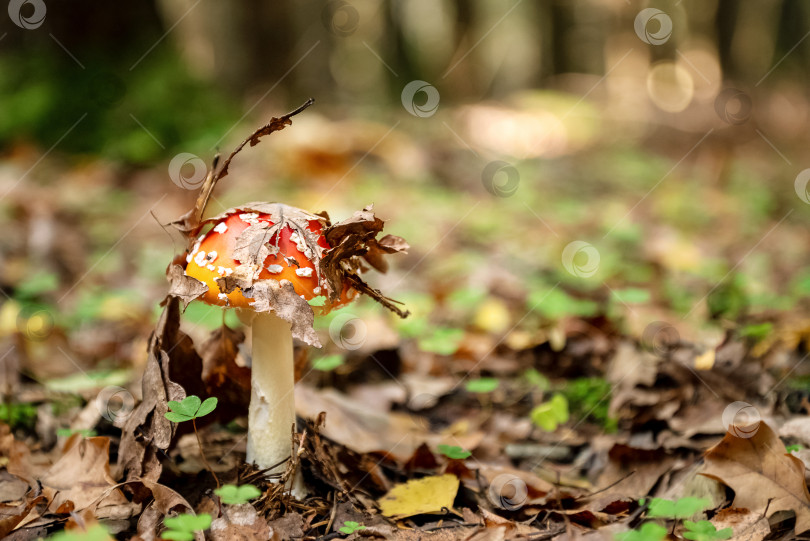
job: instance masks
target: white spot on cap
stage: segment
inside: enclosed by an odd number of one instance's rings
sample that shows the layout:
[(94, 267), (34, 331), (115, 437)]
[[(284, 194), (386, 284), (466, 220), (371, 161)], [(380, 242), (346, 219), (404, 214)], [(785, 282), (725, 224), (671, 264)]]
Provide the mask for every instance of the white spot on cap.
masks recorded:
[(189, 253), (186, 258), (186, 262), (189, 263), (190, 263), (192, 259), (194, 254), (193, 253)]
[(221, 276), (225, 275), (226, 273), (226, 268), (221, 266), (218, 266), (217, 269), (217, 273)]
[(227, 225), (224, 221), (219, 223), (213, 228), (213, 231), (220, 234), (223, 234), (227, 231), (228, 227)]
[(215, 261), (218, 255), (216, 251), (212, 251), (207, 253), (206, 259), (209, 263)]
[(313, 269), (309, 267), (302, 267), (304, 268), (300, 268), (296, 269), (296, 275), (303, 277), (311, 277), (312, 275)]
[(313, 293), (316, 295), (320, 294), (321, 290), (322, 289), (318, 286), (313, 289)]
[(206, 267), (209, 271), (215, 272), (215, 266), (211, 264), (206, 265)]
[(278, 274), (282, 272), (283, 268), (281, 265), (276, 264), (272, 264), (267, 267), (267, 269), (270, 273), (274, 274)]
[(259, 215), (256, 213), (241, 213), (243, 214), (239, 214), (239, 218), (243, 221), (249, 224), (257, 224)]
[(194, 259), (194, 261), (197, 265), (201, 267), (205, 265), (206, 257), (206, 252), (204, 251), (199, 251), (195, 254)]
[(224, 301), (228, 302), (228, 298), (227, 294), (223, 293), (219, 293), (217, 296), (219, 299)]

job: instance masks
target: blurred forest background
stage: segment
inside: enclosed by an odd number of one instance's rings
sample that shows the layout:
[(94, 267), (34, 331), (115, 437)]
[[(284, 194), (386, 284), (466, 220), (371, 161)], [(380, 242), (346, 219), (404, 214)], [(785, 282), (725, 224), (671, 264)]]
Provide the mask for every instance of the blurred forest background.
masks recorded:
[[(113, 9), (101, 2), (83, 2), (73, 6), (49, 5), (42, 26), (28, 32), (3, 19), (0, 141), (7, 147), (26, 140), (49, 148), (84, 112), (89, 115), (59, 147), (64, 152), (90, 152), (134, 164), (149, 163), (192, 145), (216, 143), (245, 112), (254, 117), (312, 96), (341, 116), (377, 118), (398, 107), (403, 84), (418, 78), (438, 87), (443, 105), (510, 99), (523, 90), (540, 89), (565, 91), (599, 104), (604, 115), (626, 124), (674, 124), (683, 131), (699, 130), (708, 120), (704, 114), (724, 86), (732, 85), (756, 103), (753, 125), (772, 130), (774, 139), (790, 141), (800, 135), (804, 117), (799, 98), (805, 85), (810, 42), (805, 40), (809, 7), (801, 1), (745, 2), (730, 1), (635, 3), (620, 1), (524, 1), (468, 0), (358, 1), (243, 1), (226, 4), (203, 0), (145, 2)], [(634, 20), (642, 6), (663, 9), (672, 25), (666, 39), (649, 47), (634, 34)], [(159, 147), (130, 116), (136, 117), (166, 148)], [(651, 73), (652, 66), (677, 67), (677, 73)], [(648, 31), (657, 32), (660, 21), (650, 20)], [(674, 117), (656, 111), (656, 103), (667, 112), (684, 113)], [(21, 4), (22, 13), (33, 12), (33, 4)], [(634, 137), (650, 133), (637, 126)]]

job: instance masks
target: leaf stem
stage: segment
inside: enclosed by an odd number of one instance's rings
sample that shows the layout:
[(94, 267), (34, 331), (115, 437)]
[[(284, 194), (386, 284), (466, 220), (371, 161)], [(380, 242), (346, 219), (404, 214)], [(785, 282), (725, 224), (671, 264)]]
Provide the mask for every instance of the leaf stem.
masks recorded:
[(200, 449), (201, 457), (206, 468), (210, 472), (214, 478), (218, 489), (220, 488), (220, 483), (217, 476), (208, 462), (204, 452), (203, 447), (196, 425), (196, 418), (192, 418), (192, 424), (195, 435)]

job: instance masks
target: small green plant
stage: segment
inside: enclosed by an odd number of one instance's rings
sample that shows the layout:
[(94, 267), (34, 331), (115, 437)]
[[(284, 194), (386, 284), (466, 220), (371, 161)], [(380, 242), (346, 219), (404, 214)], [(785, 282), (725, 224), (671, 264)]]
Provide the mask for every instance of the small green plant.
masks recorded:
[(168, 530), (161, 533), (161, 538), (176, 541), (189, 541), (195, 538), (194, 532), (207, 530), (211, 526), (212, 518), (210, 514), (201, 514), (197, 515), (191, 514), (180, 514), (179, 516), (164, 519), (164, 524)]
[(202, 460), (205, 466), (214, 478), (218, 489), (220, 485), (218, 478), (208, 462), (204, 452), (203, 447), (196, 425), (196, 419), (209, 414), (214, 411), (219, 400), (215, 397), (210, 397), (203, 402), (200, 398), (194, 395), (186, 396), (182, 401), (169, 401), (168, 405), (171, 411), (165, 413), (165, 418), (176, 423), (183, 422), (191, 420), (193, 428), (200, 450)]
[(534, 368), (530, 368), (523, 373), (523, 379), (530, 385), (542, 391), (548, 390), (550, 387), (550, 383), (547, 377)]
[(559, 288), (548, 289), (545, 287), (531, 291), (527, 299), (527, 306), (531, 308), (545, 318), (554, 321), (559, 320), (567, 316), (591, 317), (598, 313), (599, 307), (597, 303), (589, 300), (583, 300), (572, 297)]
[(786, 446), (786, 452), (791, 453), (795, 451), (799, 451), (805, 448), (802, 445), (798, 444), (792, 444), (794, 445), (790, 445)]
[(29, 430), (33, 429), (37, 418), (37, 409), (35, 405), (27, 403), (13, 403), (9, 404), (0, 404), (0, 421), (6, 423), (13, 429), (24, 429)]
[(459, 446), (452, 446), (444, 444), (440, 444), (438, 447), (438, 451), (442, 454), (448, 458), (453, 459), (465, 459), (471, 456), (471, 452), (466, 450)]
[(572, 416), (581, 419), (589, 420), (603, 426), (607, 432), (615, 431), (617, 421), (609, 416), (609, 406), (612, 387), (609, 382), (601, 378), (578, 378), (568, 382), (561, 391), (568, 400), (569, 405)]
[(344, 534), (351, 534), (359, 530), (362, 530), (366, 528), (366, 526), (354, 521), (345, 521), (343, 526), (338, 531)]
[(165, 417), (169, 420), (177, 423), (196, 419), (204, 416), (214, 411), (218, 401), (216, 397), (211, 397), (202, 402), (200, 398), (194, 395), (185, 397), (181, 402), (175, 401), (169, 401), (168, 406), (172, 411), (165, 413)]
[(418, 340), (419, 349), (428, 352), (436, 353), (440, 355), (451, 355), (457, 351), (465, 335), (464, 329), (438, 327), (432, 333)]
[(230, 505), (237, 505), (246, 503), (250, 500), (258, 497), (261, 495), (261, 491), (253, 485), (249, 484), (239, 486), (231, 484), (226, 484), (214, 491), (220, 498), (223, 503)]
[(342, 355), (334, 354), (316, 359), (312, 364), (313, 369), (326, 372), (330, 372), (343, 365), (345, 362)]
[(469, 380), (465, 385), (465, 389), (469, 392), (474, 393), (490, 393), (497, 389), (499, 382), (496, 378), (484, 377), (486, 378), (481, 378)]
[(569, 419), (569, 414), (568, 401), (562, 394), (556, 393), (550, 400), (535, 407), (531, 412), (530, 416), (533, 423), (544, 431), (551, 432), (555, 431), (560, 424), (566, 423)]
[(106, 529), (101, 524), (96, 524), (84, 531), (78, 530), (64, 530), (54, 533), (52, 536), (48, 537), (48, 541), (106, 541), (112, 539)]
[(646, 522), (637, 530), (633, 530), (626, 532), (615, 534), (614, 539), (617, 541), (660, 541), (664, 540), (667, 533), (667, 529), (661, 525), (651, 522)]
[[(705, 498), (685, 497), (674, 501), (658, 498), (652, 498), (649, 503), (647, 515), (650, 518), (684, 519), (689, 518), (711, 506), (711, 502)], [(643, 506), (645, 501), (643, 499), (638, 501)]]
[(753, 339), (755, 341), (759, 341), (765, 338), (773, 332), (775, 326), (770, 322), (764, 322), (762, 323), (746, 325), (738, 330), (741, 337), (745, 337)]
[(702, 520), (694, 522), (685, 519), (684, 524), (686, 530), (683, 535), (687, 539), (695, 541), (717, 541), (729, 539), (733, 534), (732, 528), (728, 527), (718, 531), (714, 525), (709, 520)]

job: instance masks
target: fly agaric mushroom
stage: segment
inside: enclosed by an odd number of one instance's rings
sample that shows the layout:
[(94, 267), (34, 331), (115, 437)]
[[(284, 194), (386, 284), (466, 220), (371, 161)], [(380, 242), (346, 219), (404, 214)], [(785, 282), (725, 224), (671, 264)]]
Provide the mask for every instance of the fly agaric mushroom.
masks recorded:
[[(196, 239), (186, 258), (186, 268), (174, 264), (170, 271), (172, 286), (170, 293), (181, 298), (187, 303), (196, 297), (209, 304), (240, 309), (242, 320), (250, 323), (252, 335), (252, 386), (248, 425), (247, 460), (272, 473), (283, 471), (283, 463), (290, 455), (291, 445), (290, 434), (295, 422), (293, 337), (320, 348), (319, 340), (313, 329), (314, 313), (308, 301), (321, 295), (326, 299), (320, 313), (347, 304), (359, 291), (371, 296), (400, 315), (405, 316), (391, 301), (363, 282), (357, 273), (366, 268), (362, 260), (381, 271), (386, 270), (382, 254), (403, 251), (408, 247), (403, 239), (388, 235), (377, 241), (375, 237), (384, 224), (368, 207), (341, 223), (331, 225), (325, 213), (318, 215), (279, 203), (250, 203), (229, 210), (218, 216), (201, 222), (196, 231), (210, 224), (214, 226)], [(299, 480), (293, 490), (302, 493)]]

